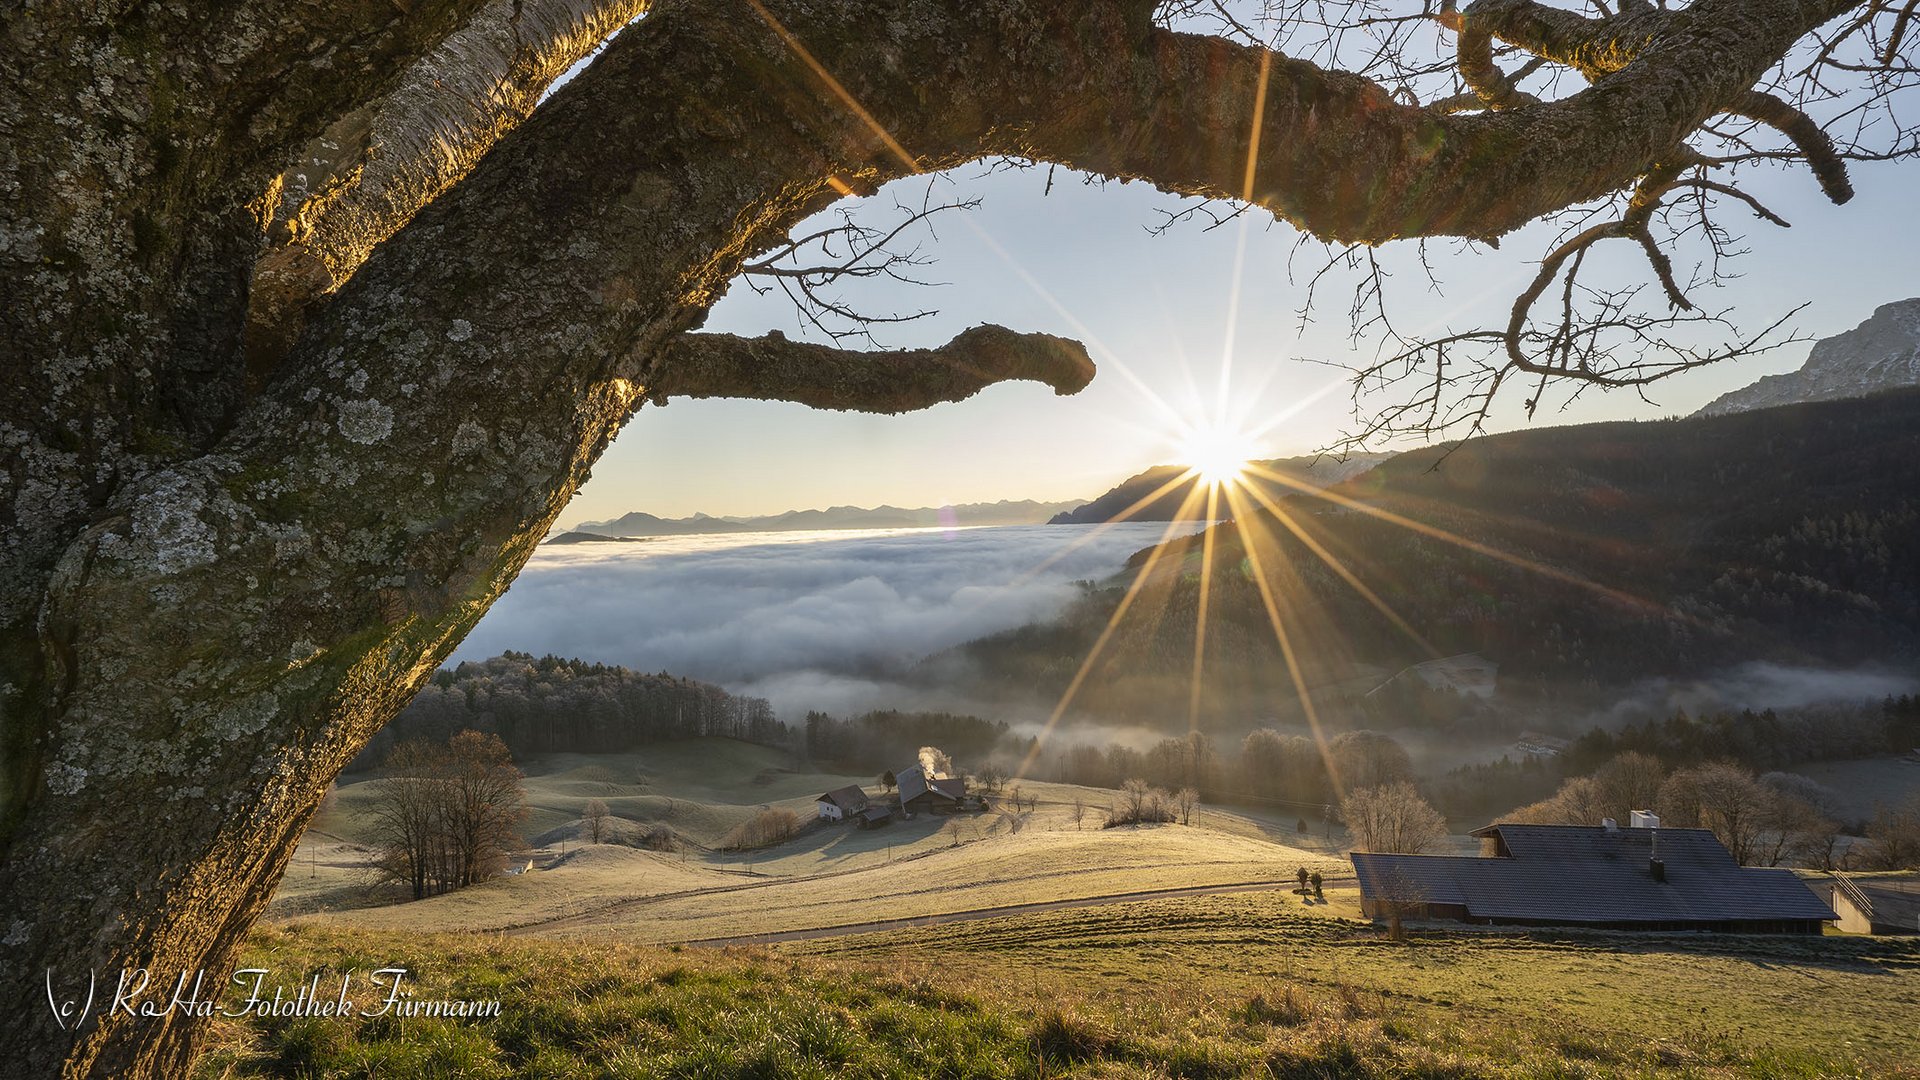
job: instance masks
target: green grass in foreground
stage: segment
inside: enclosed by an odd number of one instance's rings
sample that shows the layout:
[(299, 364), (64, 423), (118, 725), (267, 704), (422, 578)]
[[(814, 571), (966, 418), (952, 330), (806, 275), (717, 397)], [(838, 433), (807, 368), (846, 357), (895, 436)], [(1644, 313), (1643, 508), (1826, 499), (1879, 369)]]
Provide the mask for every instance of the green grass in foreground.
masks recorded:
[[(815, 943), (808, 950), (679, 950), (611, 943), (313, 930), (261, 930), (242, 959), (292, 986), (315, 974), (405, 964), (418, 973), (420, 998), (499, 999), (500, 1016), (485, 1020), (367, 1018), (224, 1021), (199, 1077), (955, 1077), (1426, 1078), (1741, 1077), (1920, 1077), (1908, 1055), (1848, 1046), (1829, 1037), (1759, 1038), (1749, 1029), (1709, 1028), (1693, 1009), (1655, 1016), (1661, 995), (1616, 1002), (1642, 1010), (1633, 1024), (1611, 1024), (1551, 1001), (1552, 991), (1591, 992), (1591, 984), (1559, 983), (1574, 960), (1607, 963), (1646, 955), (1638, 945), (1536, 941), (1532, 960), (1508, 961), (1492, 950), (1522, 950), (1526, 937), (1459, 935), (1388, 946), (1360, 926), (1272, 913), (1278, 924), (1230, 944), (1219, 935), (1241, 898), (1216, 898), (1212, 906), (1129, 905), (1060, 913), (1060, 940), (1043, 946), (1044, 919), (1001, 920)], [(1754, 994), (1776, 1010), (1770, 1021), (1784, 1037), (1812, 1018), (1869, 1007), (1868, 994), (1881, 993), (1880, 1011), (1908, 1009), (1916, 954), (1911, 947), (1844, 946), (1832, 957), (1743, 939), (1682, 949), (1643, 971), (1667, 970), (1666, 989), (1682, 987), (1704, 961), (1750, 966)], [(1482, 977), (1435, 989), (1413, 980), (1455, 944), (1463, 967), (1483, 969)], [(1827, 986), (1770, 999), (1767, 984), (1813, 976)], [(1289, 976), (1265, 972), (1241, 958), (1286, 953)], [(1351, 948), (1338, 977), (1326, 972), (1338, 948)]]

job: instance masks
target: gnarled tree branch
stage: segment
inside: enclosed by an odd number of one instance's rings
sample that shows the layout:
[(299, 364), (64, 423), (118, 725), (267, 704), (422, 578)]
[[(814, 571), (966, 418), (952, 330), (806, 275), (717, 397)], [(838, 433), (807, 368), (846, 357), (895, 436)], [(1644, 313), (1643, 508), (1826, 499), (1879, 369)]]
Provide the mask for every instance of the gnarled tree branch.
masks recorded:
[[(1112, 62), (1099, 94), (1060, 86), (1038, 94), (1032, 122), (1003, 132), (1002, 152), (1069, 165), (1110, 176), (1145, 179), (1168, 191), (1219, 198), (1242, 198), (1256, 112), (1261, 125), (1251, 202), (1326, 240), (1371, 243), (1409, 236), (1497, 237), (1547, 213), (1624, 188), (1715, 114), (1741, 99), (1804, 33), (1853, 6), (1857, 0), (1701, 0), (1681, 13), (1657, 12), (1627, 17), (1658, 24), (1627, 66), (1599, 73), (1594, 85), (1564, 99), (1490, 113), (1447, 115), (1404, 104), (1375, 82), (1218, 39), (1155, 30), (1130, 63)], [(1513, 10), (1516, 0), (1479, 0), (1464, 11), (1468, 23), (1488, 12)], [(1263, 64), (1270, 67), (1265, 98), (1255, 101)]]
[(1095, 368), (1083, 345), (1073, 340), (1040, 333), (1020, 333), (990, 324), (968, 329), (944, 345), (928, 349), (858, 351), (790, 340), (776, 331), (755, 339), (723, 334), (685, 334), (671, 341), (663, 352), (647, 399), (663, 404), (670, 397), (709, 398), (746, 398), (795, 402), (815, 408), (897, 413), (965, 399), (1000, 381), (1026, 380), (1044, 383), (1060, 394), (1075, 394), (1092, 380)]

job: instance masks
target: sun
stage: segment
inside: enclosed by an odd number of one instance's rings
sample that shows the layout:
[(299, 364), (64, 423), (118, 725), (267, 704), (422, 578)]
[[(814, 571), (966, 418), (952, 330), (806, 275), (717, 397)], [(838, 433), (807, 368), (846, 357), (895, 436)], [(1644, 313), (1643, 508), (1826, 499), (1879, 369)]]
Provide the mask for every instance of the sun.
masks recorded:
[(1259, 446), (1249, 434), (1227, 426), (1209, 424), (1189, 429), (1182, 433), (1176, 441), (1178, 460), (1189, 467), (1208, 486), (1219, 486), (1239, 482), (1249, 463), (1259, 452)]

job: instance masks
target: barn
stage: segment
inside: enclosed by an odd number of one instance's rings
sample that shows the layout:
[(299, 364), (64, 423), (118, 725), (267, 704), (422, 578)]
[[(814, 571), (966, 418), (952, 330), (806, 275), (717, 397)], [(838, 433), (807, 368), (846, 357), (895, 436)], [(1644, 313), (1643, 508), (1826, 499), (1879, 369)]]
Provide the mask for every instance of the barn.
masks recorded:
[(1368, 916), (1448, 919), (1477, 924), (1582, 926), (1624, 930), (1818, 934), (1836, 913), (1788, 869), (1741, 867), (1709, 829), (1619, 827), (1610, 822), (1600, 826), (1545, 825), (1498, 823), (1476, 831), (1484, 846), (1480, 857), (1352, 853), (1360, 884), (1363, 910)]
[(915, 765), (896, 774), (902, 811), (909, 814), (925, 812), (940, 813), (952, 813), (965, 808), (967, 804), (966, 782), (960, 778), (938, 777), (928, 779), (923, 768)]

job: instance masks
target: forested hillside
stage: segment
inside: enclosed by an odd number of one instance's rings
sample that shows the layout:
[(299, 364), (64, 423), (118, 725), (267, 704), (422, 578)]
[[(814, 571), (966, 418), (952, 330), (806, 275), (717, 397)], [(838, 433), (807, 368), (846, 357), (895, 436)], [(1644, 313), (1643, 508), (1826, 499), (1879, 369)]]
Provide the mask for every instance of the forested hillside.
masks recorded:
[[(1285, 702), (1291, 685), (1246, 553), (1251, 536), (1309, 685), (1326, 688), (1352, 681), (1358, 663), (1391, 670), (1438, 655), (1475, 651), (1499, 663), (1503, 684), (1602, 687), (1655, 675), (1689, 676), (1752, 660), (1851, 667), (1869, 661), (1911, 664), (1920, 652), (1920, 392), (1897, 392), (1854, 401), (1801, 405), (1730, 416), (1533, 430), (1401, 455), (1323, 496), (1299, 494), (1287, 502), (1291, 521), (1390, 605), (1406, 628), (1381, 612), (1270, 514), (1216, 528), (1205, 677), (1208, 702)], [(1165, 545), (1150, 584), (1132, 605), (1082, 690), (1082, 700), (1119, 712), (1158, 713), (1185, 701), (1193, 657), (1204, 539), (1198, 535)], [(946, 678), (963, 669), (986, 684), (1056, 694), (1066, 686), (1150, 553), (1142, 551), (1122, 576), (1089, 590), (1062, 619), (976, 641), (928, 668)], [(1364, 687), (1344, 689), (1357, 710)]]
[(716, 686), (663, 673), (646, 675), (623, 667), (511, 651), (489, 660), (437, 671), (428, 686), (365, 749), (355, 765), (376, 765), (395, 742), (418, 737), (442, 742), (463, 728), (498, 734), (516, 756), (554, 752), (620, 752), (661, 740), (697, 736), (723, 736), (785, 747), (789, 733), (764, 699), (733, 695)]

